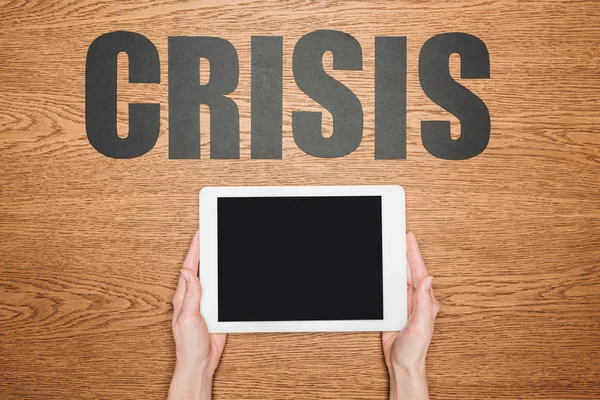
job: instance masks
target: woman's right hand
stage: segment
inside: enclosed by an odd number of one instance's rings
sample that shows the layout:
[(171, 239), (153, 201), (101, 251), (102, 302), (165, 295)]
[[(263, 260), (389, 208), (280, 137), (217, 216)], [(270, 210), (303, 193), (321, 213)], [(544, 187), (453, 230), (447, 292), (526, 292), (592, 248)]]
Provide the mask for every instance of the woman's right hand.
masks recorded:
[(415, 236), (410, 231), (407, 235), (407, 272), (408, 312), (409, 318), (406, 326), (401, 332), (382, 332), (382, 342), (384, 355), (390, 378), (390, 399), (409, 399), (414, 400), (429, 399), (425, 371), (425, 360), (430, 342), (432, 337), (435, 318), (439, 310), (439, 304), (434, 295), (432, 287), (432, 278), (428, 273), (420, 253)]

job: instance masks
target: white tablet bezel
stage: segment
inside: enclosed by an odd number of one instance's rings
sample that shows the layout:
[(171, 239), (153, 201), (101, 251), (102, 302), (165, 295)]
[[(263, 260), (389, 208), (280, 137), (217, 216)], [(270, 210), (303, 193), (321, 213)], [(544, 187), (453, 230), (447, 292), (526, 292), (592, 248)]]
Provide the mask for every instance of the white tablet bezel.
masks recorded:
[[(208, 326), (210, 332), (306, 332), (329, 331), (400, 331), (407, 322), (406, 248), (405, 193), (401, 186), (318, 186), (244, 187), (206, 187), (201, 190), (199, 196), (200, 244), (200, 279), (202, 287), (201, 312)], [(301, 196), (382, 196), (383, 297), (384, 305), (384, 320), (339, 320), (317, 321), (274, 321), (252, 322), (218, 322), (217, 218), (217, 199), (221, 197), (265, 197), (268, 196), (278, 197)]]

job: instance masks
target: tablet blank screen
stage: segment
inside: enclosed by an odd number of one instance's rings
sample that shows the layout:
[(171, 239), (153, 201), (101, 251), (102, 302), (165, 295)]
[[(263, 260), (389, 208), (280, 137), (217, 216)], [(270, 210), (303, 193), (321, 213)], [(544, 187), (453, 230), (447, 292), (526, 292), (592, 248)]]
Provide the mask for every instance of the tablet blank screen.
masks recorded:
[(381, 196), (338, 196), (334, 197), (277, 197), (217, 198), (218, 224), (218, 320), (223, 322), (262, 321), (368, 320), (383, 320), (382, 237), (382, 217)]

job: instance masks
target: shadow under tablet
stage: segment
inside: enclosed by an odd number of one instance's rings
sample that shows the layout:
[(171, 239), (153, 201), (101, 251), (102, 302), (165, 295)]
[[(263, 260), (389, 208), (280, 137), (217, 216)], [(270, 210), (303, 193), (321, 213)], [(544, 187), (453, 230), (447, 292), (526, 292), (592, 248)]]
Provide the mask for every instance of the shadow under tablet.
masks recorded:
[(382, 223), (382, 196), (354, 196), (304, 197), (222, 197), (217, 199), (218, 231), (218, 322), (297, 321), (342, 320), (383, 320)]

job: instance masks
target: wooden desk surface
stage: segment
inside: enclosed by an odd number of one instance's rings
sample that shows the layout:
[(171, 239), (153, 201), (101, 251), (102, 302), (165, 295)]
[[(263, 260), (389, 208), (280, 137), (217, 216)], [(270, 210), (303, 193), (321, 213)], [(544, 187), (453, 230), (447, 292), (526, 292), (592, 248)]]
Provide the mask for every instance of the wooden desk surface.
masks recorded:
[[(600, 7), (597, 1), (373, 1), (369, 2), (255, 1), (41, 1), (2, 1), (0, 20), (0, 399), (164, 399), (174, 363), (170, 302), (185, 252), (198, 223), (198, 190), (207, 185), (286, 185), (401, 184), (407, 189), (407, 227), (416, 233), (442, 305), (427, 363), (431, 394), (433, 399), (600, 399)], [(213, 385), (215, 399), (384, 399), (388, 386), (378, 333), (231, 334)], [(232, 96), (239, 106), (241, 123), (241, 158), (237, 160), (172, 160), (168, 158), (167, 37), (179, 35), (217, 36), (228, 39), (238, 50), (241, 81)], [(291, 65), (292, 48), (302, 35), (323, 28), (341, 30), (357, 38), (363, 50), (363, 71), (332, 71), (362, 100), (365, 116), (364, 140), (357, 151), (340, 159), (320, 159), (303, 154), (291, 137), (291, 110), (322, 110), (294, 84)], [(85, 127), (85, 61), (89, 44), (100, 35), (117, 29), (142, 33), (157, 46), (161, 65), (161, 84), (127, 85), (126, 57), (119, 57), (119, 133), (127, 132), (128, 102), (161, 102), (161, 132), (156, 147), (143, 157), (123, 161), (102, 156), (87, 141)], [(418, 55), (423, 42), (438, 33), (464, 31), (482, 39), (490, 51), (491, 79), (460, 81), (485, 101), (491, 116), (491, 139), (484, 153), (465, 161), (444, 161), (429, 154), (420, 141), (420, 120), (451, 119), (453, 135), (459, 132), (458, 120), (430, 101), (419, 86)], [(407, 160), (375, 160), (373, 154), (373, 77), (374, 36), (406, 36), (408, 41)], [(250, 37), (256, 35), (282, 35), (284, 44), (283, 160), (250, 160)], [(202, 149), (208, 155), (207, 118), (202, 119)], [(459, 57), (451, 58), (453, 75), (458, 77)], [(324, 112), (324, 124), (331, 130), (331, 116)], [(323, 59), (331, 72), (331, 57)]]

